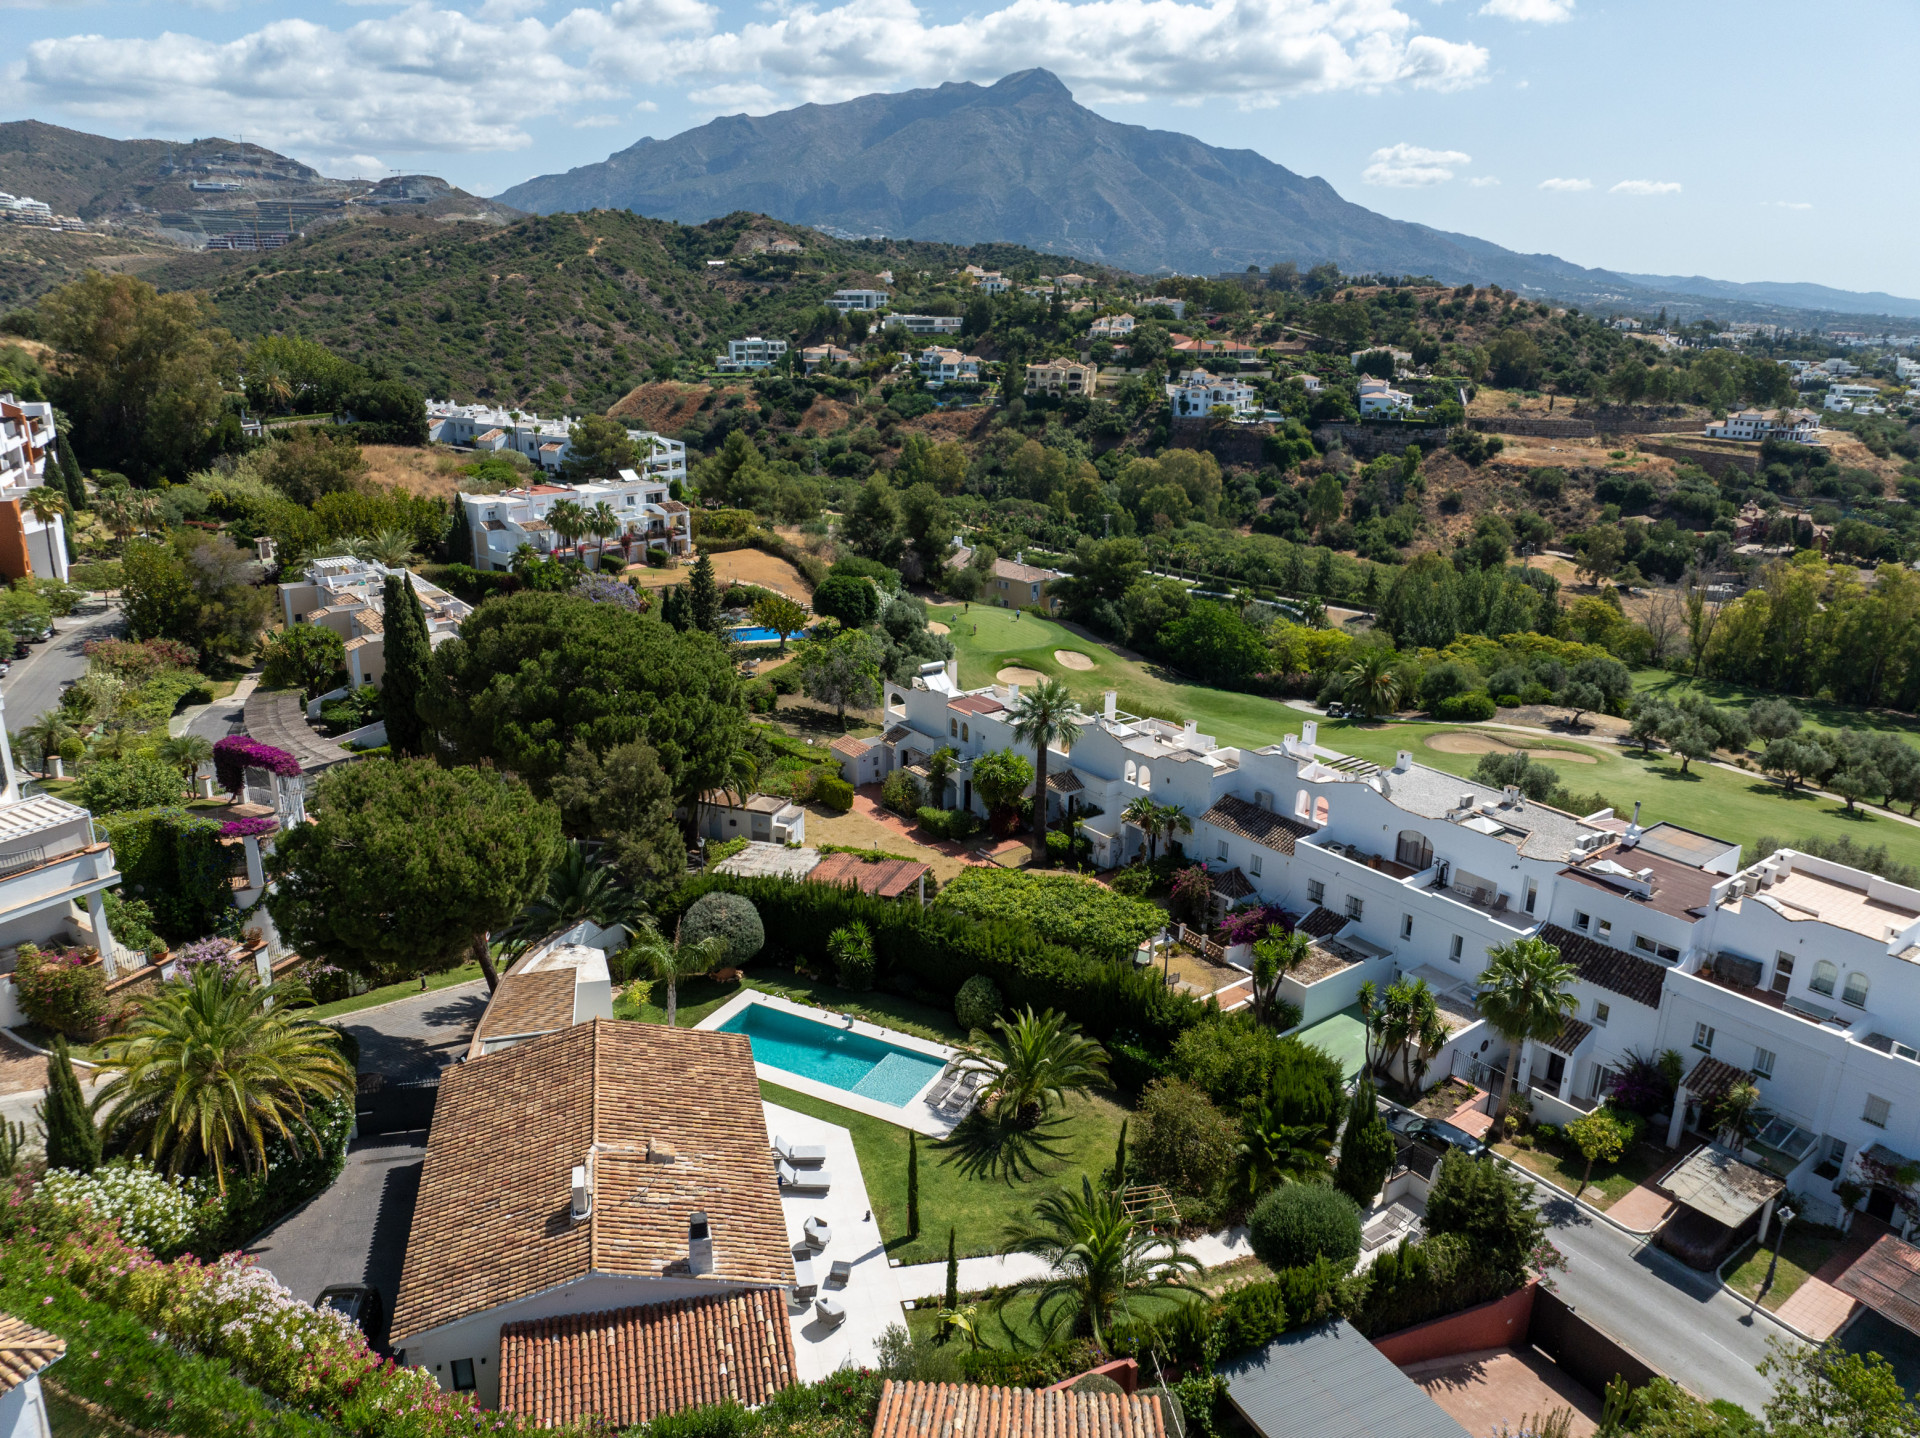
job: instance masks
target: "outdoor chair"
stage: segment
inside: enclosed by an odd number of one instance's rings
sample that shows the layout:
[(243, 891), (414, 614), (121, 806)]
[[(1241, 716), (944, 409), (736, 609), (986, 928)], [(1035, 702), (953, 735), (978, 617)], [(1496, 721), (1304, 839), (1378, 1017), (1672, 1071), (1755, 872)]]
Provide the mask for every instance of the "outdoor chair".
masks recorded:
[(803, 1226), (803, 1232), (807, 1245), (816, 1251), (824, 1249), (831, 1241), (832, 1229), (825, 1219), (818, 1216), (807, 1218)]
[(834, 1298), (822, 1296), (818, 1299), (815, 1306), (817, 1314), (830, 1326), (836, 1326), (845, 1320), (847, 1315), (844, 1304)]
[(832, 1262), (827, 1280), (830, 1285), (836, 1285), (843, 1288), (849, 1283), (853, 1267), (852, 1261), (841, 1260)]

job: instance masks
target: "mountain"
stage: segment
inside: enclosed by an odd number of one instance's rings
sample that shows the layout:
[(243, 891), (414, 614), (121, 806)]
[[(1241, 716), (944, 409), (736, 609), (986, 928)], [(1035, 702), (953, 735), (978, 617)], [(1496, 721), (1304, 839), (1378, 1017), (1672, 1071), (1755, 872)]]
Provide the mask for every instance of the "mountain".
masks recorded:
[(1791, 308), (1920, 319), (1920, 301), (1880, 292), (1851, 292), (1811, 283), (1751, 282), (1720, 281), (1700, 276), (1687, 277), (1627, 274), (1621, 277), (1647, 289), (1721, 300), (1748, 301)]
[[(644, 139), (601, 162), (513, 186), (497, 198), (537, 214), (611, 207), (692, 224), (743, 209), (844, 234), (907, 236), (964, 244), (1000, 239), (1140, 272), (1216, 272), (1291, 260), (1304, 267), (1329, 260), (1348, 273), (1428, 274), (1448, 283), (1488, 282), (1580, 303), (1698, 315), (1708, 309), (1729, 319), (1766, 317), (1783, 305), (1835, 312), (1875, 313), (1886, 298), (1823, 290), (1804, 298), (1700, 290), (1581, 267), (1547, 254), (1521, 254), (1474, 237), (1391, 219), (1343, 199), (1324, 179), (1302, 177), (1250, 150), (1219, 149), (1182, 134), (1117, 123), (1079, 105), (1051, 72), (1032, 68), (985, 87), (965, 82), (756, 116), (726, 116), (666, 140)], [(1815, 291), (1820, 287), (1734, 286), (1733, 290)]]

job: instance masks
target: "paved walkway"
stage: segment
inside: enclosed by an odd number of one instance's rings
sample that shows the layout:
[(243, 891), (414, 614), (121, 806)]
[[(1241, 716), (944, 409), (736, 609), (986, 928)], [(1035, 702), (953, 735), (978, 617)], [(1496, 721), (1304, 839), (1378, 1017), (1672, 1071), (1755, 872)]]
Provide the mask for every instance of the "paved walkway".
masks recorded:
[(1472, 1435), (1526, 1431), (1528, 1418), (1564, 1408), (1573, 1409), (1569, 1438), (1587, 1438), (1597, 1430), (1601, 1401), (1537, 1349), (1488, 1349), (1407, 1365), (1400, 1370)]
[(1648, 1233), (1659, 1227), (1673, 1210), (1674, 1204), (1666, 1195), (1648, 1184), (1642, 1184), (1630, 1191), (1605, 1210), (1608, 1217), (1635, 1233)]
[(1852, 1316), (1856, 1301), (1833, 1285), (1887, 1230), (1884, 1225), (1857, 1215), (1846, 1239), (1835, 1253), (1776, 1309), (1777, 1317), (1810, 1337), (1823, 1341), (1839, 1330)]
[[(1036, 1255), (1014, 1254), (961, 1259), (958, 1263), (958, 1285), (961, 1293), (983, 1292), (1047, 1275), (1050, 1267)], [(1219, 1233), (1205, 1235), (1182, 1244), (1183, 1251), (1209, 1270), (1253, 1256), (1245, 1226), (1239, 1226)], [(894, 1271), (904, 1297), (916, 1300), (930, 1299), (937, 1303), (943, 1298), (946, 1282), (945, 1261), (901, 1267)]]

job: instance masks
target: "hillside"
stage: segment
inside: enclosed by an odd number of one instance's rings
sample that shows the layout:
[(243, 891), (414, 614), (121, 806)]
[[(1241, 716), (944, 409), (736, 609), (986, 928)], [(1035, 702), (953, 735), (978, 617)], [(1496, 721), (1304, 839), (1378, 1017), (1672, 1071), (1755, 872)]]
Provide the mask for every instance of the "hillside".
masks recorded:
[[(1038, 264), (1046, 258), (1007, 245), (968, 250), (948, 246), (837, 241), (745, 214), (690, 228), (615, 211), (527, 219), (509, 225), (449, 224), (389, 211), (263, 254), (202, 253), (161, 265), (147, 276), (162, 288), (201, 288), (216, 302), (222, 323), (244, 339), (277, 332), (301, 335), (359, 362), (376, 362), (432, 394), (524, 404), (544, 410), (603, 409), (637, 385), (651, 367), (689, 355), (708, 365), (727, 339), (754, 333), (788, 336), (807, 327), (834, 288), (878, 283), (877, 270), (914, 264), (944, 273), (969, 263)], [(766, 244), (774, 238), (798, 238), (806, 248), (798, 258), (766, 256)], [(707, 262), (732, 257), (744, 262), (715, 269)]]

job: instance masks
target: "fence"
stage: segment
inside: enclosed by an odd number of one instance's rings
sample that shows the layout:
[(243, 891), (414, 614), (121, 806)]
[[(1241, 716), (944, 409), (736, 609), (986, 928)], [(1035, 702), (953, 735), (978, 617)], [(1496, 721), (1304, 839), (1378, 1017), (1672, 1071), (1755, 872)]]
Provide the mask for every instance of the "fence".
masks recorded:
[(406, 1082), (389, 1082), (379, 1075), (366, 1075), (362, 1081), (366, 1086), (356, 1097), (356, 1117), (360, 1134), (371, 1135), (411, 1131), (431, 1128), (440, 1082), (438, 1078)]
[(1534, 1293), (1529, 1340), (1572, 1377), (1594, 1394), (1604, 1394), (1607, 1385), (1614, 1377), (1624, 1377), (1632, 1387), (1642, 1387), (1661, 1372), (1608, 1334), (1578, 1315), (1573, 1308), (1555, 1293), (1541, 1288)]

